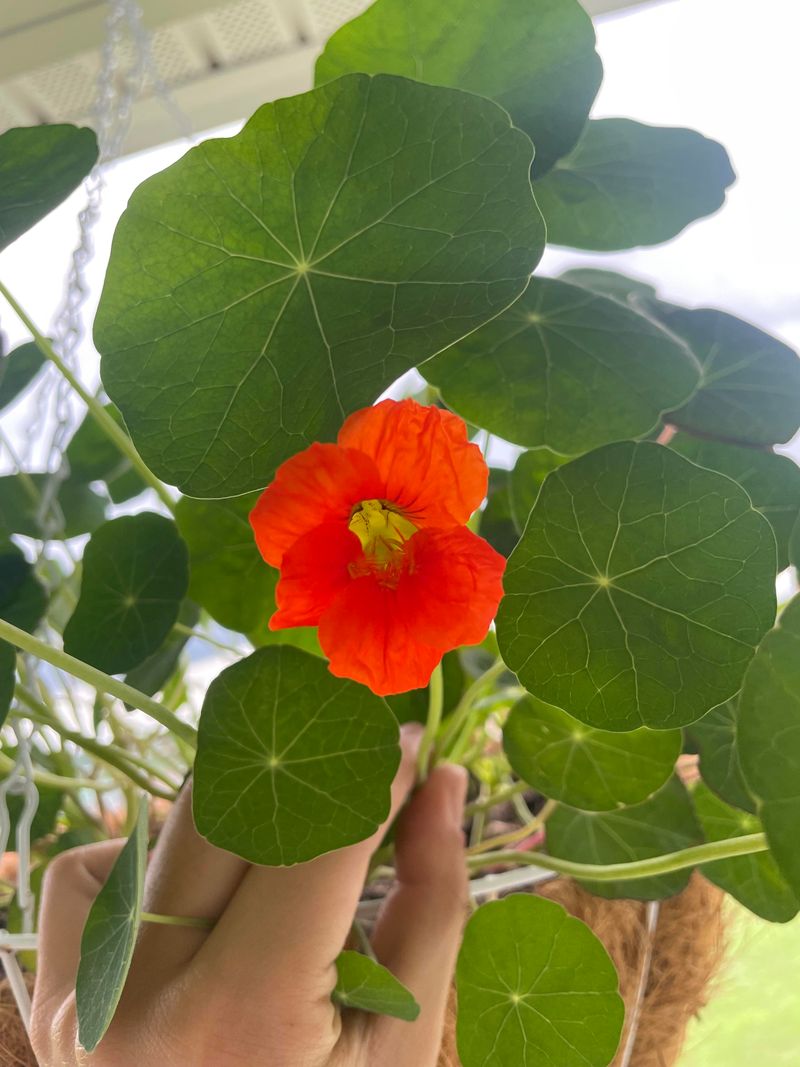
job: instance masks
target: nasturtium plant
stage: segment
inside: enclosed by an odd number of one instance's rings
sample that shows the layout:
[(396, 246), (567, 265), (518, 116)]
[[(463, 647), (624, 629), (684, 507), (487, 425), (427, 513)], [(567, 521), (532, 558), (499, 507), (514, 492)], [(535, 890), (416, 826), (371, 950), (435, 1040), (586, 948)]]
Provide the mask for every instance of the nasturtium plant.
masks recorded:
[[(148, 830), (142, 790), (167, 806), (191, 775), (194, 826), (207, 841), (251, 864), (285, 868), (367, 840), (376, 845), (364, 896), (384, 897), (396, 881), (395, 824), (382, 835), (400, 757), (400, 722), (421, 722), (418, 780), (443, 761), (464, 765), (471, 779), (464, 819), (472, 896), (483, 898), (487, 869), (528, 889), (543, 867), (572, 877), (598, 898), (661, 900), (705, 876), (765, 920), (785, 923), (799, 906), (800, 601), (777, 605), (800, 565), (800, 474), (788, 443), (800, 426), (800, 360), (786, 344), (726, 311), (665, 303), (653, 264), (642, 281), (579, 260), (560, 278), (547, 277), (546, 243), (593, 251), (659, 244), (721, 207), (734, 176), (724, 148), (695, 132), (589, 115), (602, 74), (590, 19), (576, 0), (377, 1), (322, 48), (311, 92), (254, 105), (240, 133), (202, 141), (135, 191), (117, 227), (94, 326), (102, 383), (89, 382), (0, 282), (29, 339), (0, 359), (0, 408), (13, 406), (0, 474), (0, 774), (34, 778), (42, 804), (31, 831), (35, 886), (58, 851), (134, 829), (86, 923), (76, 996), (79, 1043), (90, 1051), (103, 1039), (122, 993), (142, 916)], [(555, 904), (525, 891), (479, 906), (467, 924), (456, 974), (461, 1067), (606, 1067), (615, 1057), (636, 1063), (635, 1025), (618, 1051), (624, 1014), (612, 960), (589, 928)], [(77, 187), (97, 159), (92, 131), (45, 125), (0, 134), (0, 246), (16, 239)], [(415, 1019), (415, 994), (371, 958), (360, 924), (361, 953), (343, 939), (328, 959), (333, 1007)], [(50, 439), (14, 450), (17, 419), (45, 403), (58, 372), (77, 395)], [(148, 921), (208, 925), (201, 916), (144, 916)], [(28, 820), (12, 797), (11, 826), (24, 837)], [(47, 457), (17, 464), (16, 452)]]
[(176, 523), (189, 553), (189, 595), (224, 627), (245, 633), (255, 630), (274, 609), (274, 591), (278, 574), (264, 567), (247, 518), (257, 499), (257, 494), (246, 494), (238, 497), (216, 500), (202, 500), (184, 497), (179, 500), (175, 512)]
[(3, 543), (0, 539), (0, 618), (23, 630), (31, 632), (37, 628), (46, 611), (48, 598), (46, 588), (36, 574), (33, 566), (19, 547), (11, 541)]
[(148, 823), (147, 804), (141, 802), (133, 833), (119, 854), (108, 878), (98, 895), (87, 917), (81, 943), (81, 956), (76, 985), (76, 1003), (79, 1026), (78, 1034), (81, 1046), (88, 1052), (94, 1051), (108, 1028), (120, 999), (131, 963), (140, 924), (148, 843)]
[(656, 299), (657, 295), (655, 287), (646, 282), (613, 271), (594, 268), (571, 268), (560, 275), (561, 280), (617, 300), (622, 303), (635, 306), (637, 299), (651, 300)]
[(78, 187), (98, 160), (97, 138), (92, 130), (65, 124), (40, 127), (11, 128), (0, 136), (0, 251), (46, 215)]
[(692, 130), (649, 126), (626, 119), (610, 118), (590, 121), (575, 149), (536, 184), (536, 195), (548, 226), (548, 240), (555, 244), (595, 250), (613, 250), (660, 243), (674, 236), (696, 219), (714, 212), (722, 205), (726, 191), (735, 178), (725, 148)]
[(457, 987), (459, 1007), (458, 1050), (464, 1067), (511, 1064), (532, 1067), (545, 1063), (562, 1067), (606, 1067), (618, 1047), (625, 1010), (617, 989), (617, 975), (604, 947), (585, 925), (569, 915), (560, 905), (543, 899), (516, 894), (478, 909), (467, 925), (457, 968)]
[[(374, 400), (395, 378), (496, 315), (521, 294), (544, 248), (544, 227), (527, 178), (533, 147), (500, 107), (475, 95), (389, 76), (352, 74), (297, 97), (264, 105), (237, 136), (205, 142), (139, 187), (118, 227), (95, 327), (104, 384), (123, 415), (137, 448), (155, 472), (193, 496), (231, 496), (265, 486), (281, 462), (315, 440), (331, 439), (346, 414)], [(212, 206), (211, 214), (195, 209), (199, 199)]]
[(643, 802), (665, 784), (672, 775), (675, 763), (681, 749), (681, 731), (655, 731), (644, 727), (628, 733), (599, 730), (586, 726), (560, 709), (529, 696), (519, 701), (511, 711), (504, 728), (504, 749), (512, 768), (519, 777), (548, 797), (585, 811), (610, 811)]
[(755, 507), (769, 520), (776, 538), (778, 553), (778, 569), (782, 570), (789, 565), (789, 543), (793, 527), (800, 510), (800, 468), (790, 457), (757, 448), (747, 448), (724, 442), (702, 440), (682, 433), (670, 440), (670, 447), (699, 465), (728, 475), (746, 489)]
[(630, 730), (642, 725), (664, 730), (691, 723), (737, 692), (746, 668), (775, 615), (775, 540), (767, 520), (754, 509), (745, 491), (730, 479), (697, 466), (668, 449), (653, 443), (621, 443), (604, 446), (555, 470), (544, 483), (520, 542), (509, 561), (497, 624), (499, 647), (507, 663), (531, 692), (597, 729)]
[[(30, 385), (44, 365), (45, 359), (35, 342), (29, 342), (19, 346), (0, 358), (0, 410), (11, 404)], [(0, 338), (0, 348), (3, 343)]]
[(334, 679), (319, 658), (290, 647), (278, 646), (259, 650), (222, 672), (209, 688), (201, 717), (193, 799), (196, 828), (213, 843), (256, 863), (278, 866), (294, 864), (369, 837), (389, 814), (389, 789), (400, 759), (397, 722), (383, 700), (351, 682)]
[[(68, 483), (86, 484), (95, 481), (103, 481), (111, 498), (115, 503), (123, 502), (145, 490), (147, 485), (128, 457), (121, 454), (118, 448), (106, 435), (91, 415), (87, 414), (70, 441), (64, 453), (68, 475)], [(116, 422), (121, 423), (121, 417), (115, 407), (109, 404), (105, 409)]]
[(316, 64), (317, 85), (350, 72), (397, 74), (429, 83), (467, 90), (496, 101), (510, 113), (514, 125), (528, 133), (535, 145), (534, 175), (542, 174), (571, 149), (582, 132), (602, 77), (602, 65), (595, 51), (595, 34), (590, 20), (577, 0), (504, 0), (489, 5), (477, 5), (471, 0), (451, 0), (446, 4), (432, 5), (425, 0), (378, 0), (367, 11), (334, 33)]
[(12, 475), (0, 476), (0, 536), (19, 535), (47, 540), (69, 538), (94, 531), (104, 520), (106, 501), (86, 484), (55, 481), (55, 492), (50, 496), (48, 486), (51, 478), (44, 472), (22, 472)]
[(420, 1007), (408, 989), (392, 975), (389, 970), (365, 954), (349, 950), (341, 953), (336, 959), (337, 981), (332, 997), (335, 1003), (344, 1008), (351, 1008), (372, 1013), (382, 1014), (412, 1022), (419, 1016)]
[(545, 448), (527, 450), (521, 453), (509, 475), (508, 486), (510, 512), (518, 537), (523, 532), (532, 508), (535, 503), (544, 480), (550, 473), (565, 462), (567, 457), (561, 456)]
[[(773, 857), (768, 852), (705, 863), (700, 869), (707, 878), (719, 886), (754, 913), (772, 922), (788, 922), (800, 911), (800, 900), (784, 879)], [(726, 840), (740, 835), (758, 833), (762, 828), (757, 816), (731, 807), (713, 793), (704, 783), (700, 781), (693, 790), (692, 797), (705, 837), (709, 841)]]
[(174, 625), (188, 584), (187, 550), (172, 520), (153, 513), (145, 513), (109, 520), (93, 535), (85, 551), (80, 596), (75, 609), (64, 630), (64, 647), (66, 651), (109, 673), (121, 673), (138, 665), (158, 649)]
[(796, 597), (782, 613), (775, 628), (765, 638), (747, 672), (739, 704), (737, 743), (745, 781), (756, 802), (756, 806), (778, 865), (795, 893), (800, 894), (800, 858), (796, 846), (796, 830), (800, 807), (798, 768), (800, 757), (800, 598)]
[(688, 737), (698, 750), (700, 772), (705, 785), (722, 800), (735, 807), (750, 812), (755, 812), (755, 802), (746, 784), (739, 759), (738, 731), (738, 698), (734, 698), (715, 708), (687, 729)]
[[(547, 822), (547, 844), (552, 855), (600, 866), (633, 862), (680, 851), (703, 842), (703, 835), (690, 796), (678, 777), (674, 777), (647, 801), (614, 811), (602, 812), (582, 811), (560, 805)], [(687, 868), (661, 875), (626, 881), (581, 881), (596, 895), (611, 898), (658, 899), (675, 895), (687, 886), (692, 869)]]
[(687, 343), (702, 367), (702, 385), (688, 402), (668, 415), (667, 421), (682, 429), (706, 438), (748, 445), (767, 446), (788, 441), (800, 427), (800, 361), (788, 346), (753, 326), (726, 313), (712, 309), (685, 309), (655, 301), (648, 305), (650, 312), (670, 330)]
[(699, 382), (700, 367), (687, 347), (647, 318), (604, 297), (553, 279), (533, 279), (524, 296), (503, 314), (429, 362), (422, 370), (428, 380), (439, 387), (445, 401), (464, 417), (526, 448), (547, 448), (563, 455), (575, 455), (622, 438), (644, 436), (660, 423), (661, 415), (692, 395)]

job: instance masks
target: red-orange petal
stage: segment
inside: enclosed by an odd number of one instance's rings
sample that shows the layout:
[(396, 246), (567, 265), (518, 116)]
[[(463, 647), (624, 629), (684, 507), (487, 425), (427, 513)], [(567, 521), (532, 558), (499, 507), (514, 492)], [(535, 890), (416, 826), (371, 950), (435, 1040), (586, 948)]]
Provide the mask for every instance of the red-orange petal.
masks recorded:
[(300, 537), (324, 523), (338, 521), (346, 526), (353, 506), (362, 500), (382, 497), (382, 480), (372, 460), (362, 452), (336, 445), (315, 443), (282, 464), (273, 481), (263, 492), (249, 515), (258, 547), (264, 559), (273, 566), (280, 567), (285, 553)]
[(506, 560), (485, 541), (464, 526), (445, 530), (433, 529), (420, 531), (410, 542), (413, 552), (413, 568), (401, 580), (397, 589), (397, 609), (421, 641), (441, 647), (443, 652), (464, 645), (476, 644), (483, 640), (496, 613), (503, 591), (502, 581)]
[(276, 610), (269, 622), (270, 629), (275, 630), (298, 626), (316, 626), (334, 598), (352, 582), (347, 566), (361, 554), (361, 544), (342, 522), (330, 522), (322, 525), (304, 534), (285, 552), (281, 568), (281, 575), (276, 587)]
[(412, 538), (406, 549), (412, 554), (412, 565), (393, 590), (382, 585), (372, 576), (354, 579), (333, 599), (319, 621), (319, 639), (334, 674), (361, 682), (382, 696), (425, 686), (433, 670), (446, 651), (467, 644), (476, 644), (485, 637), (502, 595), (502, 577), (506, 560), (483, 540), (464, 527), (445, 530), (422, 530)]
[(401, 401), (385, 400), (374, 406), (357, 411), (345, 421), (338, 435), (338, 443), (344, 447), (357, 449), (372, 458), (384, 482), (384, 499), (399, 505), (415, 525), (431, 527), (459, 526), (465, 524), (487, 494), (488, 469), (479, 448), (468, 441), (465, 423), (458, 416), (433, 406), (424, 406), (411, 399)]
[(356, 579), (334, 600), (320, 621), (318, 634), (321, 647), (329, 659), (329, 667), (334, 676), (352, 679), (369, 687), (376, 694), (384, 696), (425, 686), (443, 653), (440, 649), (425, 645), (416, 638), (412, 630), (398, 613), (396, 591), (382, 586), (372, 576)]

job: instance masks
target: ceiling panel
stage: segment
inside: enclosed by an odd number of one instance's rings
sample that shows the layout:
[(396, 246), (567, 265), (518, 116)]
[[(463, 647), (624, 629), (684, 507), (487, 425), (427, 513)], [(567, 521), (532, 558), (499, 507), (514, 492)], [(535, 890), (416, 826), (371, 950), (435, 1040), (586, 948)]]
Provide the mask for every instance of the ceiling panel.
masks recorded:
[[(247, 115), (262, 101), (310, 88), (313, 61), (322, 43), (336, 27), (364, 10), (371, 0), (171, 0), (142, 0), (143, 22), (149, 32), (152, 63), (142, 80), (141, 98), (134, 109), (124, 151), (135, 151), (173, 138), (179, 134), (174, 118), (159, 99), (159, 88), (166, 87), (194, 130), (203, 130)], [(14, 125), (64, 121), (92, 123), (108, 6), (106, 0), (28, 0), (0, 5), (0, 130)], [(119, 49), (114, 84), (123, 86), (142, 57), (129, 42)], [(635, 6), (644, 0), (585, 0), (585, 6), (594, 14)]]

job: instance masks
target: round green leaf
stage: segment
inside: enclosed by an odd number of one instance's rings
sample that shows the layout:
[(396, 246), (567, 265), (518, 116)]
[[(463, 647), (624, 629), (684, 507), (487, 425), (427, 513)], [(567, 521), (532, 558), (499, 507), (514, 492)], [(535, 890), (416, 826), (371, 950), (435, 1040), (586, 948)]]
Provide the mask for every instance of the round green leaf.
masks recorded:
[[(97, 480), (105, 481), (114, 502), (122, 502), (144, 491), (147, 487), (139, 472), (134, 469), (129, 459), (123, 455), (89, 412), (68, 444), (65, 454), (69, 469), (69, 478), (71, 482), (82, 484)], [(113, 404), (107, 404), (104, 409), (118, 424), (122, 425), (122, 418)]]
[(138, 450), (156, 473), (196, 497), (232, 496), (265, 486), (281, 462), (315, 440), (332, 439), (345, 414), (372, 402), (393, 380), (504, 310), (523, 291), (544, 247), (544, 227), (528, 181), (532, 146), (499, 106), (471, 94), (386, 76), (350, 75), (303, 95), (263, 105), (237, 136), (204, 142), (138, 188), (119, 224), (94, 328), (106, 390), (121, 411)]
[(16, 399), (27, 387), (36, 376), (44, 364), (44, 357), (35, 342), (29, 342), (18, 347), (0, 359), (0, 410)]
[(576, 0), (496, 0), (490, 5), (475, 4), (474, 0), (450, 0), (445, 4), (432, 4), (424, 0), (377, 0), (365, 13), (342, 27), (330, 38), (316, 65), (316, 84), (350, 72), (397, 74), (429, 83), (467, 90), (496, 101), (510, 113), (515, 125), (526, 132), (535, 144), (534, 174), (543, 173), (574, 146), (583, 129), (602, 78), (602, 64), (595, 50), (595, 35), (590, 18)]
[(746, 489), (754, 505), (771, 523), (778, 547), (778, 569), (782, 570), (789, 565), (788, 546), (794, 524), (800, 512), (800, 469), (791, 458), (768, 451), (762, 451), (720, 442), (700, 440), (685, 434), (679, 434), (669, 443), (672, 448), (701, 466), (722, 472), (735, 480)]
[(507, 470), (499, 468), (490, 469), (486, 504), (480, 515), (480, 535), (491, 544), (494, 549), (506, 557), (512, 552), (518, 541), (519, 535), (513, 516), (510, 495), (510, 476)]
[[(189, 639), (189, 635), (172, 629), (158, 649), (127, 673), (124, 680), (128, 685), (148, 695), (153, 695), (164, 687), (174, 673), (179, 663), (182, 650)], [(177, 622), (192, 629), (197, 622), (200, 614), (198, 606), (190, 600), (184, 600), (180, 607)]]
[(356, 1009), (372, 1013), (382, 1014), (407, 1021), (413, 1021), (419, 1016), (420, 1007), (410, 991), (384, 967), (368, 956), (354, 951), (344, 951), (336, 958), (337, 982), (331, 998), (342, 1007)]
[(688, 344), (702, 367), (703, 383), (693, 397), (683, 406), (667, 415), (667, 421), (682, 429), (708, 437), (751, 445), (769, 445), (789, 441), (800, 426), (800, 360), (790, 348), (764, 332), (737, 318), (713, 309), (683, 309), (656, 301), (647, 305), (654, 315)]
[(97, 141), (93, 130), (66, 124), (16, 128), (10, 129), (0, 136), (0, 251), (46, 215), (76, 189), (95, 164), (98, 154)]
[(462, 416), (515, 443), (575, 455), (620, 438), (642, 436), (657, 425), (663, 413), (692, 395), (699, 381), (699, 367), (686, 347), (649, 319), (610, 299), (550, 278), (533, 279), (524, 296), (507, 311), (421, 368), (426, 378), (440, 388), (444, 400)]
[(519, 535), (523, 532), (531, 510), (536, 502), (542, 484), (549, 473), (564, 463), (565, 458), (543, 448), (524, 451), (519, 457), (510, 475), (509, 492), (512, 518)]
[(625, 1013), (615, 968), (601, 942), (583, 922), (569, 915), (559, 904), (532, 895), (515, 894), (478, 908), (467, 924), (456, 972), (458, 1003), (457, 1035), (459, 1056), (463, 1067), (603, 1067), (612, 1060), (620, 1039)]
[(503, 731), (504, 750), (515, 773), (527, 783), (548, 797), (576, 808), (591, 811), (608, 811), (642, 802), (658, 790), (671, 776), (681, 748), (681, 731), (654, 731), (644, 728), (628, 733), (613, 733), (587, 727), (561, 710), (529, 696), (518, 702), (511, 711)]
[(776, 627), (766, 636), (746, 674), (739, 705), (738, 749), (742, 769), (747, 785), (754, 797), (773, 854), (787, 880), (796, 894), (800, 895), (800, 855), (797, 830), (800, 819), (800, 597), (795, 597), (782, 613)]
[(33, 566), (28, 562), (20, 549), (11, 542), (4, 544), (0, 543), (0, 618), (31, 633), (37, 627), (45, 612), (48, 600), (47, 591), (35, 575)]
[(88, 485), (65, 481), (59, 484), (55, 495), (54, 506), (43, 511), (43, 501), (49, 498), (48, 483), (51, 477), (46, 473), (18, 474), (0, 476), (0, 535), (18, 534), (40, 539), (70, 538), (95, 530), (104, 520), (107, 500), (90, 489)]
[(201, 713), (193, 795), (194, 816), (198, 831), (214, 844), (255, 863), (278, 866), (298, 863), (368, 838), (389, 814), (391, 782), (399, 764), (398, 726), (386, 703), (361, 685), (332, 677), (322, 659), (287, 646), (264, 647), (221, 673), (208, 689)]
[[(678, 778), (672, 778), (662, 789), (643, 803), (612, 812), (595, 813), (559, 806), (547, 820), (547, 849), (553, 856), (578, 862), (604, 865), (630, 862), (675, 852), (701, 843), (703, 838), (690, 797)], [(691, 872), (689, 868), (660, 876), (615, 882), (581, 881), (585, 888), (597, 895), (609, 898), (658, 899), (676, 894), (687, 886)]]
[(553, 244), (602, 251), (657, 244), (672, 238), (693, 221), (716, 211), (724, 202), (726, 190), (736, 178), (724, 147), (689, 129), (650, 126), (626, 119), (609, 118), (590, 121), (572, 153), (560, 160), (551, 171), (535, 183), (535, 195), (547, 223), (548, 239)]
[(232, 630), (249, 633), (265, 623), (275, 609), (274, 593), (279, 572), (266, 564), (257, 548), (248, 517), (260, 494), (256, 493), (234, 498), (207, 501), (183, 497), (178, 502), (175, 515), (178, 528), (188, 547), (190, 570), (189, 594), (220, 624)]
[(691, 725), (687, 731), (689, 737), (696, 746), (699, 754), (699, 770), (706, 785), (723, 800), (729, 804), (746, 811), (755, 812), (755, 804), (746, 784), (739, 761), (737, 736), (738, 730), (738, 699), (732, 699), (713, 709), (701, 719)]
[[(783, 877), (772, 855), (766, 851), (760, 853), (702, 864), (699, 868), (705, 877), (731, 895), (745, 907), (760, 917), (773, 922), (788, 922), (800, 911), (800, 902)], [(703, 783), (698, 783), (691, 794), (707, 841), (717, 841), (762, 832), (761, 823), (755, 815), (731, 807), (712, 793)]]
[(134, 832), (120, 853), (108, 878), (91, 908), (83, 932), (76, 986), (76, 1006), (80, 1046), (91, 1053), (100, 1042), (112, 1020), (124, 988), (132, 958), (140, 922), (147, 854), (148, 834), (147, 805), (142, 802)]
[(66, 652), (110, 674), (122, 673), (138, 665), (159, 648), (175, 623), (188, 586), (188, 564), (186, 547), (171, 520), (153, 513), (142, 513), (108, 521), (94, 533), (84, 552), (81, 590), (78, 603), (64, 630), (64, 648)]
[(657, 444), (623, 442), (599, 449), (554, 471), (545, 481), (517, 549), (509, 559), (497, 622), (498, 643), (504, 660), (530, 692), (592, 726), (612, 730), (632, 730), (643, 724), (661, 730), (691, 723), (736, 692), (756, 646), (775, 618), (775, 542), (770, 526), (740, 486), (724, 476), (699, 467)]
[(562, 280), (635, 307), (637, 299), (656, 299), (656, 290), (652, 285), (617, 272), (592, 268), (574, 268), (564, 272), (559, 276)]

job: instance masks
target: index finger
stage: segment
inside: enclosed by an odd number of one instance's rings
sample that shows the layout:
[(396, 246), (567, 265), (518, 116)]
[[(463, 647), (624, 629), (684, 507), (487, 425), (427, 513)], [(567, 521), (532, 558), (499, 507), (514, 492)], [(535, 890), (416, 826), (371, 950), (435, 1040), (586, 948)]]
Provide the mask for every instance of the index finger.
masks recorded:
[(280, 868), (250, 867), (231, 902), (191, 965), (213, 967), (223, 981), (235, 985), (245, 983), (247, 996), (264, 1005), (274, 1002), (275, 994), (285, 987), (287, 968), (306, 985), (298, 991), (299, 981), (293, 980), (291, 994), (312, 1003), (320, 999), (330, 1007), (328, 999), (336, 977), (333, 965), (349, 934), (372, 854), (414, 785), (416, 753), (421, 732), (416, 723), (401, 729), (402, 761), (392, 786), (390, 815), (376, 833), (364, 841), (292, 867)]

